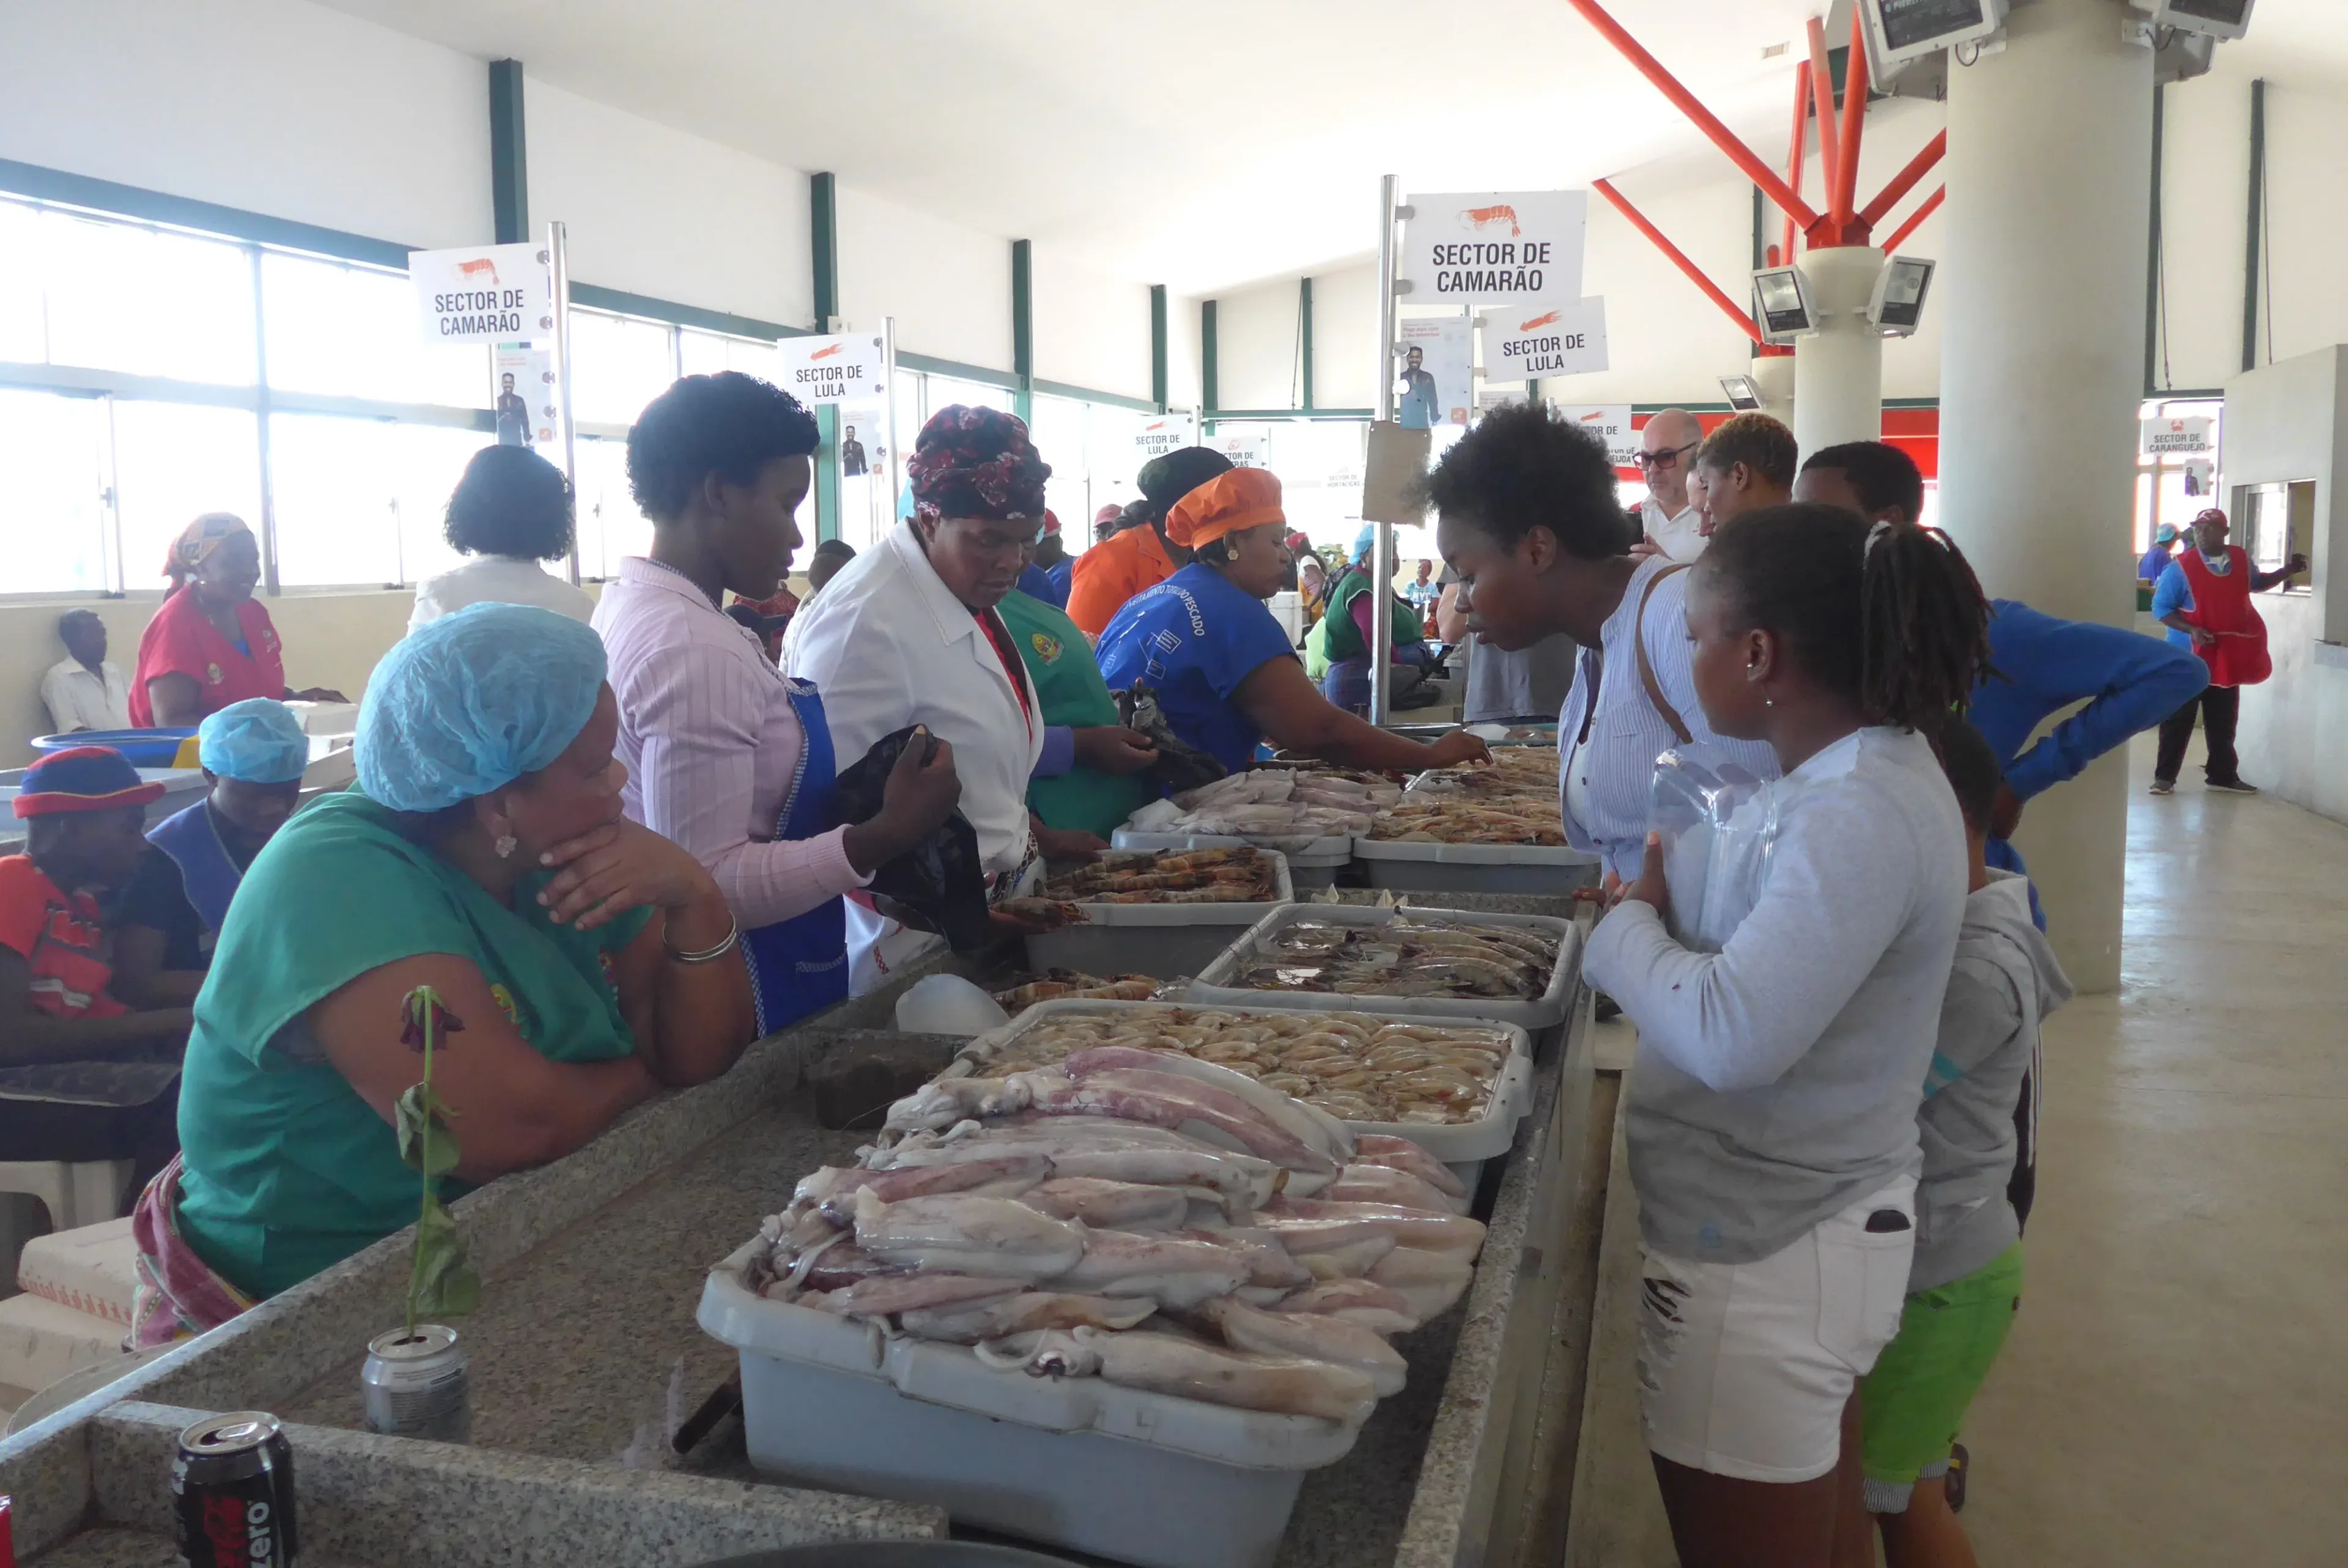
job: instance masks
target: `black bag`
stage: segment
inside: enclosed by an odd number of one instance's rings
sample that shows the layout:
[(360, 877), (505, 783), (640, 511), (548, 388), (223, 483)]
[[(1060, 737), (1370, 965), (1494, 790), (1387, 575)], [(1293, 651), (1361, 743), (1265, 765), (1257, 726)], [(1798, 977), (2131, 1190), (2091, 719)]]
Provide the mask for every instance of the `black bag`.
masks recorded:
[(1112, 691), (1121, 724), (1146, 736), (1159, 752), (1159, 759), (1148, 772), (1170, 794), (1179, 794), (1226, 776), (1227, 769), (1213, 754), (1192, 746), (1176, 734), (1163, 712), (1154, 691), (1139, 679), (1129, 689)]
[[(877, 868), (867, 889), (886, 914), (942, 935), (956, 952), (973, 951), (992, 940), (985, 883), (973, 827), (957, 809), (938, 829), (915, 846)], [(859, 824), (877, 816), (881, 809), (886, 781), (908, 743), (916, 737), (916, 728), (907, 727), (883, 737), (860, 760), (837, 774), (833, 805), (833, 825)], [(935, 734), (923, 734), (925, 764), (940, 743)]]

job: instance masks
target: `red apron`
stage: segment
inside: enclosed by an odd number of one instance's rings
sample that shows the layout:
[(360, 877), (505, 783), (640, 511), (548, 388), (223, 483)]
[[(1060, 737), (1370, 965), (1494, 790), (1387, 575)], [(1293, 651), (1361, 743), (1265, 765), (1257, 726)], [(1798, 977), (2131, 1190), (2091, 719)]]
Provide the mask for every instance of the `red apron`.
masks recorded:
[(2272, 672), (2265, 625), (2250, 600), (2253, 567), (2244, 551), (2229, 547), (2230, 569), (2222, 574), (2211, 572), (2198, 548), (2187, 548), (2177, 559), (2190, 589), (2194, 609), (2187, 613), (2188, 622), (2219, 634), (2217, 642), (2196, 650), (2210, 670), (2209, 685), (2227, 689), (2264, 682)]

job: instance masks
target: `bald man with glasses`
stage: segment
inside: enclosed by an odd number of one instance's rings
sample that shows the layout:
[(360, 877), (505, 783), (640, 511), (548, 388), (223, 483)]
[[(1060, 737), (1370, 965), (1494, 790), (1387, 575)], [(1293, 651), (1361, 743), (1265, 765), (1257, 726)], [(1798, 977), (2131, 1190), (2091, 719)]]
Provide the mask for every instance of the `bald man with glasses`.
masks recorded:
[(1693, 563), (1701, 554), (1706, 541), (1701, 530), (1702, 516), (1689, 495), (1689, 479), (1694, 454), (1704, 439), (1697, 417), (1684, 409), (1673, 408), (1653, 415), (1642, 430), (1640, 452), (1634, 456), (1651, 493), (1640, 508), (1643, 538), (1632, 553), (1640, 555), (1662, 554), (1681, 564)]

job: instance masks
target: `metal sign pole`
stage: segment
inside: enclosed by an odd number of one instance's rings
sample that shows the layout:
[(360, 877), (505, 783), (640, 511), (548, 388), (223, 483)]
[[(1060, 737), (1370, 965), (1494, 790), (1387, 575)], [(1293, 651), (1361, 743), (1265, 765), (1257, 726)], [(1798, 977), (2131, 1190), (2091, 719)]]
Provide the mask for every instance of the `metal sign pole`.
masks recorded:
[(884, 317), (882, 329), (884, 366), (885, 428), (888, 442), (887, 494), (881, 500), (880, 516), (873, 538), (875, 544), (887, 538), (895, 527), (901, 485), (901, 457), (898, 438), (897, 415), (898, 373), (893, 316)]
[[(1375, 413), (1379, 424), (1392, 424), (1395, 415), (1395, 358), (1396, 253), (1395, 228), (1398, 178), (1390, 174), (1382, 178), (1379, 201), (1376, 364), (1380, 367)], [(1372, 619), (1369, 722), (1382, 725), (1388, 722), (1394, 629), (1392, 581), (1395, 572), (1395, 535), (1391, 521), (1375, 522), (1371, 569), (1373, 603)]]
[[(566, 225), (560, 221), (550, 221), (547, 231), (558, 375), (557, 386), (561, 407), (563, 458), (562, 467), (576, 505), (578, 480), (575, 427), (572, 400), (572, 369)], [(569, 579), (575, 587), (582, 579), (577, 532), (574, 526), (569, 565)]]

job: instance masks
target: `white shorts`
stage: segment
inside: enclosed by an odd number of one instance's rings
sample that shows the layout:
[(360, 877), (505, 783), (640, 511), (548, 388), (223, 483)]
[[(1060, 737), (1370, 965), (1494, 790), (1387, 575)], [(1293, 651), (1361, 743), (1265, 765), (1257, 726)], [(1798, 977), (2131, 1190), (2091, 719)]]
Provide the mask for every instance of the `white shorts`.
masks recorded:
[[(1834, 1470), (1840, 1451), (1842, 1414), (1854, 1388), (1899, 1330), (1912, 1255), (1915, 1179), (1906, 1176), (1828, 1218), (1776, 1254), (1749, 1264), (1697, 1263), (1644, 1249), (1639, 1364), (1643, 1427), (1650, 1451), (1672, 1461), (1707, 1472), (1757, 1481), (1788, 1483), (1812, 1481)], [(1895, 1228), (1869, 1230), (1869, 1217), (1886, 1210), (1900, 1217)]]

